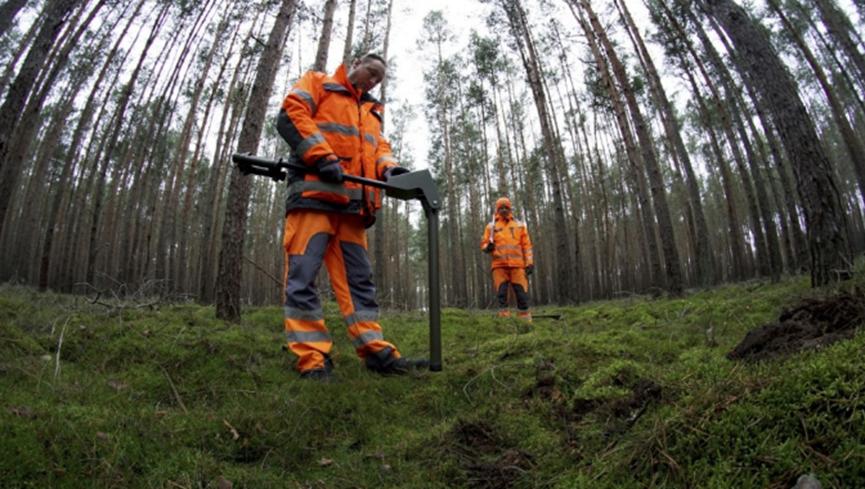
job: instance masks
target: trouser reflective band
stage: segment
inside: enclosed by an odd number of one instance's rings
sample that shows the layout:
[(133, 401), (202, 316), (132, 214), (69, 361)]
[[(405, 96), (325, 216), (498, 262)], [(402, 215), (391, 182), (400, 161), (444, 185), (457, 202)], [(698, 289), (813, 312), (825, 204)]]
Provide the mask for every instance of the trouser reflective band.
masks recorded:
[(297, 369), (301, 371), (324, 368), (326, 359), (332, 348), (332, 339), (325, 326), (323, 319), (313, 321), (286, 317), (284, 321), (286, 344), (288, 350), (298, 356)]
[(390, 343), (384, 340), (383, 334), (381, 328), (377, 323), (369, 322), (359, 322), (348, 325), (348, 333), (354, 347), (359, 357), (364, 358), (370, 355), (386, 350), (390, 349), (397, 358), (399, 358), (399, 352)]

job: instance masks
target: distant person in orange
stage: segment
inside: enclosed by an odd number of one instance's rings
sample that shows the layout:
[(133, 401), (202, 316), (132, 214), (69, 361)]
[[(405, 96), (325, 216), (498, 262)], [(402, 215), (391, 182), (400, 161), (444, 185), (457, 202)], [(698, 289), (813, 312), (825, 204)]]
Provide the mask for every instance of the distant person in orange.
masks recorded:
[(527, 276), (532, 274), (534, 267), (531, 241), (525, 223), (514, 219), (510, 200), (506, 197), (500, 197), (496, 203), (496, 209), (493, 220), (486, 227), (481, 244), (481, 250), (492, 255), (492, 274), (499, 307), (498, 316), (509, 317), (508, 300), (508, 290), (511, 285), (517, 300), (518, 317), (531, 322), (531, 316), (528, 303), (528, 283)]

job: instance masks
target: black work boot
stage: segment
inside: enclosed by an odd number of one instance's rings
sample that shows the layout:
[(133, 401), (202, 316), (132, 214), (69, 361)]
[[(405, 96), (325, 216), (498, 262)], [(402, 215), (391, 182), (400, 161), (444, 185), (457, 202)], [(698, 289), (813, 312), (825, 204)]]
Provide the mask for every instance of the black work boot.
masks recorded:
[(300, 378), (304, 379), (317, 381), (323, 383), (327, 383), (336, 382), (336, 376), (332, 373), (333, 367), (333, 363), (330, 357), (325, 357), (324, 367), (304, 371), (300, 373)]
[(366, 368), (379, 374), (384, 375), (404, 375), (413, 371), (417, 371), (425, 369), (429, 367), (429, 361), (425, 359), (411, 359), (403, 357), (397, 358), (391, 355), (382, 360), (379, 355), (371, 355), (366, 357), (365, 362)]
[(323, 383), (329, 383), (335, 381), (335, 377), (332, 373), (327, 370), (323, 368), (319, 368), (305, 371), (300, 374), (300, 378), (303, 379), (312, 380)]

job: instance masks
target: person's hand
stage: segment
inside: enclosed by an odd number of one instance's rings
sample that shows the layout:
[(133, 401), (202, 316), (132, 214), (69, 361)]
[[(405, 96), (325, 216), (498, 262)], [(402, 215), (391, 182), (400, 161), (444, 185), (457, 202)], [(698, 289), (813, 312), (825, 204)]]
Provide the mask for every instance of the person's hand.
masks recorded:
[(483, 251), (487, 253), (491, 253), (495, 248), (495, 247), (494, 243), (490, 242), (486, 245), (486, 246)]
[(395, 177), (399, 175), (405, 174), (411, 172), (408, 169), (400, 166), (394, 166), (389, 168), (384, 172), (383, 177), (383, 181), (387, 182), (390, 178)]
[(318, 163), (318, 175), (321, 181), (332, 183), (341, 183), (343, 180), (343, 170), (339, 159), (335, 157), (327, 158)]
[(533, 274), (534, 266), (535, 265), (528, 265), (525, 269), (526, 275), (529, 276)]

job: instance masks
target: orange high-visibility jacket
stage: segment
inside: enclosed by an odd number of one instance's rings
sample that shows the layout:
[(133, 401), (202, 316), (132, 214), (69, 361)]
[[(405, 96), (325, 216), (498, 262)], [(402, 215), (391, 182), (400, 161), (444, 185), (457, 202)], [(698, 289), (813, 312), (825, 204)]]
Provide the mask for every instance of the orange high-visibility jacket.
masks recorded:
[(497, 213), (495, 217), (495, 222), (487, 224), (484, 235), (480, 245), (482, 250), (486, 248), (490, 242), (490, 234), (493, 229), (493, 239), (494, 249), (492, 253), (492, 268), (524, 268), (533, 264), (532, 244), (525, 223), (516, 220), (511, 213), (507, 218), (503, 218)]
[[(383, 105), (367, 93), (360, 93), (349, 83), (345, 66), (341, 65), (333, 75), (309, 71), (297, 82), (283, 101), (282, 108), (289, 121), (289, 144), (293, 149), (292, 160), (313, 168), (325, 160), (338, 157), (346, 174), (381, 180), (385, 171), (396, 164), (390, 145), (381, 133)], [(308, 208), (371, 216), (380, 206), (379, 190), (351, 182), (339, 184), (320, 181), (313, 171), (302, 175), (289, 173), (289, 195), (287, 199), (287, 211), (296, 208)]]

